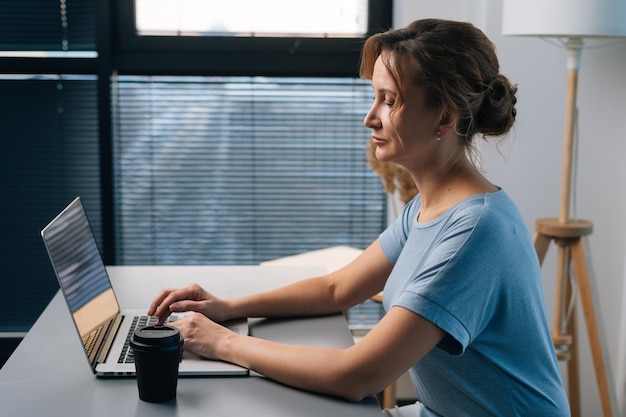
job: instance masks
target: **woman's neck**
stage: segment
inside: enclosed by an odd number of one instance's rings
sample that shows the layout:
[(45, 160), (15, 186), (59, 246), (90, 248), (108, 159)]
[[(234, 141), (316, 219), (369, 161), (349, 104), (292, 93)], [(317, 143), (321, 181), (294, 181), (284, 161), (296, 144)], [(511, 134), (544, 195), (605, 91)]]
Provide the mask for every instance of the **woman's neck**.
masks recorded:
[(478, 194), (483, 194), (497, 191), (497, 188), (490, 182), (464, 157), (462, 160), (442, 171), (426, 174), (413, 176), (420, 193), (421, 203), (419, 219), (420, 222), (426, 222), (431, 221), (443, 214), (453, 206), (468, 197)]

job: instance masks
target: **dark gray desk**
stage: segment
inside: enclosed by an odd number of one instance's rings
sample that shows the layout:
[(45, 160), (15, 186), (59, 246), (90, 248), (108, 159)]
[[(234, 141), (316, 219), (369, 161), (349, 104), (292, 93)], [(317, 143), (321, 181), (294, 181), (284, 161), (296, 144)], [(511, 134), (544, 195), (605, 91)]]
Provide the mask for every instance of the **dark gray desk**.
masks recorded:
[[(80, 346), (63, 298), (57, 293), (10, 359), (0, 371), (0, 409), (2, 415), (13, 416), (209, 416), (267, 416), (380, 417), (381, 413), (376, 400), (371, 398), (359, 403), (354, 403), (290, 388), (253, 373), (248, 377), (212, 378), (183, 378), (179, 380), (177, 401), (168, 403), (152, 404), (139, 401), (135, 379), (98, 379), (91, 372)], [(251, 267), (110, 267), (109, 272), (122, 308), (146, 308), (159, 289), (168, 286), (180, 286), (196, 281), (220, 297), (259, 291), (323, 272), (317, 267)], [(337, 347), (346, 347), (353, 343), (347, 324), (341, 315), (323, 317), (281, 320), (254, 320), (251, 329), (252, 336), (290, 343)]]

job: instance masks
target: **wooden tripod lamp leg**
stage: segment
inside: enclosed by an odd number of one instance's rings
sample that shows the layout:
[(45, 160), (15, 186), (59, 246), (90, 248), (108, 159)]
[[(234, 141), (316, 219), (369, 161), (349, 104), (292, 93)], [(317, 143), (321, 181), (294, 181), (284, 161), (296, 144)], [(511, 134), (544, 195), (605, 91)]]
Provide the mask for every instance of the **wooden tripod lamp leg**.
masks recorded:
[(571, 417), (581, 417), (580, 398), (579, 365), (577, 350), (575, 315), (569, 308), (574, 290), (570, 281), (571, 254), (569, 245), (570, 239), (555, 239), (558, 245), (557, 280), (555, 299), (555, 313), (552, 337), (558, 359), (567, 361), (568, 394)]
[(571, 298), (570, 283), (570, 255), (569, 248), (566, 241), (557, 241), (558, 245), (557, 278), (556, 296), (553, 337), (556, 343), (568, 346), (571, 341), (571, 337), (567, 330), (569, 303)]
[(604, 417), (616, 417), (618, 411), (613, 379), (610, 370), (610, 365), (608, 361), (608, 353), (605, 348), (606, 344), (606, 339), (601, 321), (600, 311), (596, 308), (598, 299), (594, 281), (590, 277), (588, 265), (584, 248), (586, 241), (581, 238), (571, 243), (571, 251), (575, 274), (589, 338), (603, 413)]
[[(572, 417), (580, 417), (581, 413), (580, 406), (580, 391), (578, 374), (578, 360), (575, 336), (575, 317), (566, 318), (567, 300), (571, 299), (573, 289), (569, 281), (569, 266), (570, 258), (569, 249), (566, 244), (559, 245), (557, 278), (556, 282), (554, 327), (552, 333), (552, 337), (558, 361), (567, 361), (568, 395)], [(560, 240), (536, 231), (533, 239), (540, 266), (542, 265), (550, 245), (553, 240), (558, 244)], [(566, 321), (566, 326), (562, 325)]]
[[(578, 347), (576, 311), (574, 310), (569, 318), (567, 325), (567, 333), (570, 337), (569, 344), (569, 356), (567, 364), (567, 368), (568, 388), (571, 417), (581, 417), (582, 413), (581, 406), (579, 362)], [(568, 301), (571, 300), (575, 290), (569, 280), (569, 275), (565, 290)]]

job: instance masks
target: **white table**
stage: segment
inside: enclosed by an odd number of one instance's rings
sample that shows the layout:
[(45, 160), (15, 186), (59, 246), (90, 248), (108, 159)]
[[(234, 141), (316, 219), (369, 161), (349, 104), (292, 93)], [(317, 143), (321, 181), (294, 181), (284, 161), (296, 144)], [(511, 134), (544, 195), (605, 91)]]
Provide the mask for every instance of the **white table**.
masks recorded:
[[(0, 408), (2, 415), (21, 416), (198, 416), (207, 417), (238, 416), (341, 416), (380, 417), (381, 413), (375, 398), (369, 398), (357, 404), (288, 387), (253, 373), (247, 377), (180, 378), (179, 382), (177, 400), (169, 403), (153, 404), (139, 401), (135, 379), (100, 379), (93, 375), (86, 361), (62, 296), (58, 292), (0, 372)], [(317, 267), (258, 266), (152, 266), (148, 267), (108, 267), (110, 277), (122, 308), (146, 308), (160, 289), (172, 286), (177, 287), (195, 281), (218, 296), (226, 297), (265, 290), (307, 277), (324, 273), (324, 269)], [(252, 321), (251, 336), (284, 342), (333, 347), (346, 347), (354, 343), (347, 325), (341, 314), (322, 317)]]

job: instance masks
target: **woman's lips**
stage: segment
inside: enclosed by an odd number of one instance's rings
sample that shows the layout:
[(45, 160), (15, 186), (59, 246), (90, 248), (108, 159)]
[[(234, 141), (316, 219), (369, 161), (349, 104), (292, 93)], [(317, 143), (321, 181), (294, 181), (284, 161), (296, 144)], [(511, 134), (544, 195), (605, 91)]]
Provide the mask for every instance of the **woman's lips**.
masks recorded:
[(386, 141), (384, 139), (374, 136), (372, 136), (372, 142), (376, 145), (378, 146), (384, 144)]

